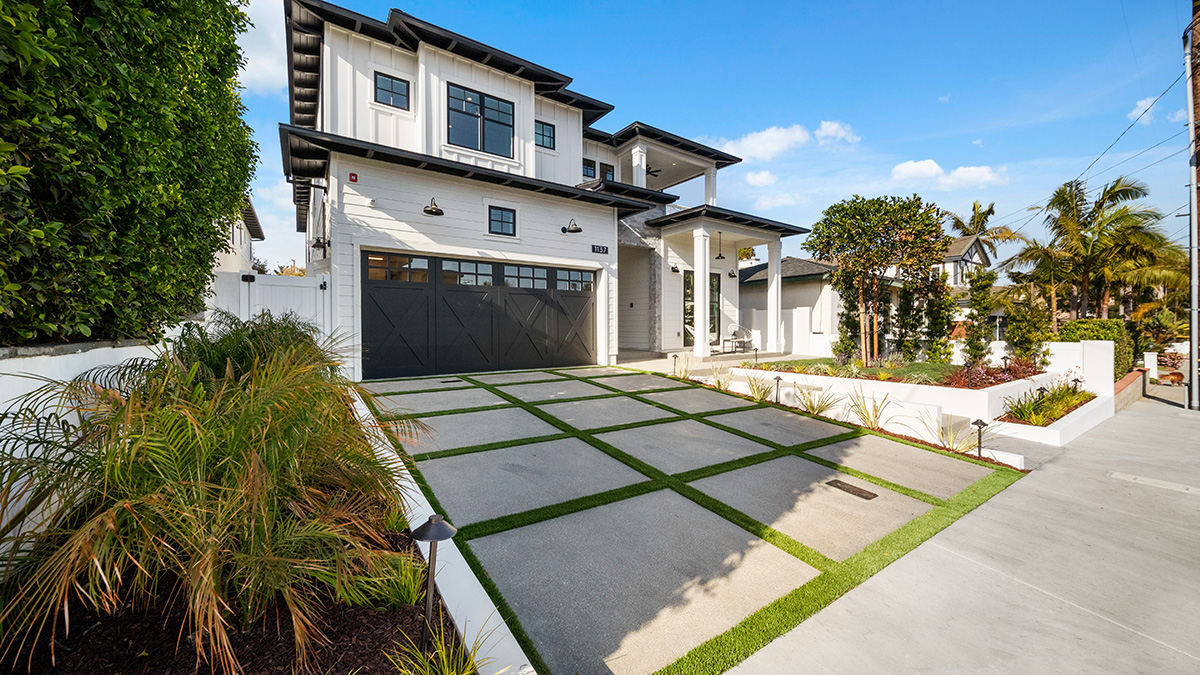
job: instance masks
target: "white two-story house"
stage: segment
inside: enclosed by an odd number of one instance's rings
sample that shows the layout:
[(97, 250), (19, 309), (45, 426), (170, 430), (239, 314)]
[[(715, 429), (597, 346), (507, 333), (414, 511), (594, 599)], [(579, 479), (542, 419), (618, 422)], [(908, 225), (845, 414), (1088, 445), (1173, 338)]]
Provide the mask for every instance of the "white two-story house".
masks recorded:
[[(594, 126), (613, 106), (568, 89), (569, 77), (393, 9), (384, 22), (317, 0), (289, 0), (285, 3), (291, 120), (280, 126), (284, 170), (293, 186), (297, 229), (307, 235), (307, 274), (329, 274), (335, 329), (351, 341), (350, 369), (362, 379), (443, 373), (613, 363), (621, 349), (658, 352), (687, 349), (705, 357), (738, 317), (738, 306), (737, 247), (765, 245), (769, 252), (776, 326), (780, 315), (780, 238), (808, 230), (717, 207), (717, 172), (739, 158), (637, 121), (612, 134)], [(669, 188), (703, 176), (706, 203), (682, 209)], [(766, 348), (781, 340), (776, 328)]]

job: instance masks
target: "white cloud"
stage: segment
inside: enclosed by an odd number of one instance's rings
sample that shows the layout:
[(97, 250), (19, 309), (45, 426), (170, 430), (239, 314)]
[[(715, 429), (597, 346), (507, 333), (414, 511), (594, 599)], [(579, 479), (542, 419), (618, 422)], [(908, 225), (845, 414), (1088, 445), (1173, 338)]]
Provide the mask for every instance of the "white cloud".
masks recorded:
[(943, 169), (932, 159), (916, 161), (905, 161), (892, 168), (891, 175), (894, 180), (905, 182), (928, 180), (944, 175)]
[(938, 97), (938, 101), (942, 103), (947, 103), (950, 101), (951, 95), (948, 93), (946, 94)]
[(978, 147), (982, 147), (983, 145), (983, 140), (981, 137), (980, 139), (976, 139), (972, 141), (972, 145), (974, 145)]
[(947, 173), (935, 160), (927, 159), (918, 161), (909, 160), (894, 166), (891, 173), (893, 180), (904, 183), (931, 182), (936, 189), (947, 190), (982, 187), (993, 184), (1002, 184), (1007, 182), (1007, 174), (1004, 168), (997, 171), (988, 166), (960, 166)]
[(772, 185), (777, 182), (778, 178), (768, 170), (753, 171), (746, 174), (745, 179), (746, 183), (752, 186), (759, 187), (764, 187)]
[(1187, 121), (1187, 114), (1185, 109), (1179, 109), (1168, 116), (1168, 121), (1174, 123), (1182, 123)]
[(820, 144), (827, 144), (835, 141), (840, 140), (853, 144), (861, 140), (859, 135), (847, 124), (836, 121), (822, 121), (819, 127), (814, 133), (814, 135)]
[(238, 41), (246, 61), (238, 79), (249, 94), (281, 94), (286, 91), (287, 83), (285, 26), (281, 3), (276, 0), (250, 0), (245, 10), (254, 26), (239, 37)]
[(722, 149), (747, 161), (769, 161), (791, 149), (807, 144), (811, 137), (809, 131), (801, 125), (796, 124), (788, 127), (773, 126), (763, 130), (750, 133), (736, 140), (725, 140), (722, 145)]
[(791, 206), (808, 201), (801, 196), (792, 194), (783, 193), (760, 196), (756, 201), (753, 208), (757, 211), (766, 211), (785, 206)]
[[(1139, 123), (1145, 125), (1149, 125), (1153, 120), (1153, 112), (1148, 112), (1155, 102), (1156, 98), (1148, 97), (1137, 101), (1134, 109), (1127, 114), (1127, 118), (1131, 120), (1137, 119), (1141, 116)], [(1145, 112), (1144, 116), (1141, 115)]]

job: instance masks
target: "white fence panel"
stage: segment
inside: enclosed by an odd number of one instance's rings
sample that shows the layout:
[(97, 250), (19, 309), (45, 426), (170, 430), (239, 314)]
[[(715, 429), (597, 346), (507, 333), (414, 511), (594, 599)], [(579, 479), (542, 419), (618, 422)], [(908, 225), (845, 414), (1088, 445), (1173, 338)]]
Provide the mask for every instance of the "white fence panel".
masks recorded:
[(212, 295), (209, 300), (209, 309), (221, 309), (246, 320), (266, 310), (274, 314), (293, 312), (319, 326), (326, 336), (332, 332), (332, 305), (328, 275), (296, 277), (227, 272), (218, 272), (212, 288)]

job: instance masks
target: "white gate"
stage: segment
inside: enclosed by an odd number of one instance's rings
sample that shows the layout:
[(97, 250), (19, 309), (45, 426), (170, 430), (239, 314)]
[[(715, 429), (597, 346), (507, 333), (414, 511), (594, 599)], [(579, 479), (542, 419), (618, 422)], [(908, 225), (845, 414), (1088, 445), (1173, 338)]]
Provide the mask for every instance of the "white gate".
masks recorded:
[(265, 310), (275, 314), (282, 314), (290, 311), (316, 324), (327, 337), (332, 331), (332, 308), (329, 275), (294, 277), (235, 272), (217, 272), (208, 303), (210, 309), (221, 309), (244, 319), (249, 319)]

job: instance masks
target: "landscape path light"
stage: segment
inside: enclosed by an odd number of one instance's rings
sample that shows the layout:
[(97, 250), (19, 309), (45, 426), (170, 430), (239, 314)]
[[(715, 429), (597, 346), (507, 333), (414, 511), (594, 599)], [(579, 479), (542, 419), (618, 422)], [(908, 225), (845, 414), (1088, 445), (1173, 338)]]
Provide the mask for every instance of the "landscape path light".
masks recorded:
[(676, 376), (678, 360), (679, 356), (678, 354), (673, 354), (672, 357), (673, 361), (672, 372), (672, 376)]
[(434, 514), (429, 517), (428, 521), (412, 531), (413, 539), (430, 543), (427, 571), (426, 607), (425, 612), (425, 625), (422, 632), (421, 645), (422, 650), (426, 650), (432, 631), (431, 627), (436, 557), (438, 542), (451, 539), (457, 532), (456, 528), (444, 520), (444, 516), (440, 514)]
[(1036, 391), (1043, 397), (1050, 391), (1044, 387), (1039, 387)]
[(778, 375), (774, 379), (776, 384), (775, 385), (775, 403), (778, 404), (780, 403), (780, 385), (782, 377)]
[(988, 424), (981, 419), (977, 419), (972, 424), (977, 427), (977, 455), (982, 458), (982, 436), (983, 430)]
[(759, 351), (757, 347), (754, 348), (755, 365), (757, 366), (758, 364), (758, 351)]
[(1010, 357), (1006, 355), (1001, 357), (1001, 362), (1002, 360), (1004, 370), (1008, 371), (1009, 360), (1010, 362)]
[(1074, 386), (1073, 388), (1075, 392), (1078, 392), (1079, 386), (1079, 382), (1080, 384), (1083, 380), (1079, 378), (1074, 378), (1071, 380)]

